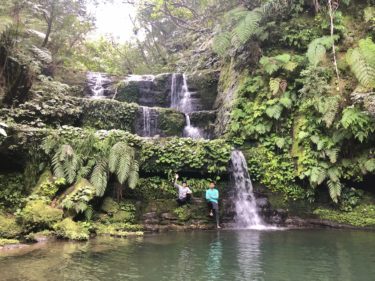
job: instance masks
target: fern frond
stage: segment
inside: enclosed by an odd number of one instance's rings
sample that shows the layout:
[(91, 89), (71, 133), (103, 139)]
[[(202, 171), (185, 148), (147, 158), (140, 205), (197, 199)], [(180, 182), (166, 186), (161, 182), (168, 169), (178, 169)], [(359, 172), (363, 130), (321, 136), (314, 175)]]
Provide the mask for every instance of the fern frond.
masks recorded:
[(317, 66), (320, 62), (324, 60), (326, 53), (326, 49), (331, 48), (334, 42), (334, 40), (338, 37), (324, 36), (323, 37), (315, 39), (309, 44), (307, 53), (307, 57), (309, 61), (313, 66)]
[(234, 28), (233, 33), (232, 42), (235, 46), (239, 47), (239, 46), (244, 44), (256, 33), (258, 28), (259, 28), (259, 23), (262, 17), (262, 13), (260, 9), (255, 9), (251, 11), (250, 11), (242, 21)]
[(272, 95), (276, 95), (279, 92), (280, 88), (281, 78), (271, 78), (269, 84), (270, 89), (272, 93)]
[(90, 178), (90, 182), (95, 188), (97, 196), (103, 196), (105, 192), (107, 186), (108, 176), (108, 163), (106, 159), (101, 159), (99, 160), (98, 160), (94, 168)]
[(319, 185), (323, 183), (327, 176), (327, 174), (326, 170), (321, 167), (314, 167), (311, 169), (310, 178), (310, 183), (314, 186), (315, 186)]
[(127, 180), (129, 188), (134, 189), (137, 185), (139, 178), (139, 165), (138, 161), (134, 161), (129, 174), (128, 181)]
[(221, 56), (224, 56), (231, 45), (231, 34), (228, 32), (224, 32), (214, 37), (212, 45), (213, 49), (214, 52)]
[(270, 106), (266, 109), (266, 113), (268, 116), (277, 120), (279, 119), (282, 113), (283, 109), (283, 107), (279, 104), (275, 104), (277, 105)]
[(341, 195), (342, 186), (340, 182), (338, 181), (336, 181), (328, 180), (327, 183), (329, 189), (329, 193), (331, 198), (333, 201), (333, 202), (338, 203), (338, 199)]
[(347, 61), (352, 71), (362, 86), (366, 88), (375, 88), (375, 44), (369, 37), (368, 39), (360, 40), (359, 43), (359, 47), (354, 49), (349, 50), (346, 56)]

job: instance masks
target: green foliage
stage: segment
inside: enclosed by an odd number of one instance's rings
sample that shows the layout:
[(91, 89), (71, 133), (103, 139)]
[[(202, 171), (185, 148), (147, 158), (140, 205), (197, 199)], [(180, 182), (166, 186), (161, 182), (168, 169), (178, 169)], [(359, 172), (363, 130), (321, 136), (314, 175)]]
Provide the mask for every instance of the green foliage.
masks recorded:
[(8, 239), (0, 238), (0, 247), (7, 246), (5, 245), (19, 244), (20, 242), (19, 240), (13, 239)]
[(105, 224), (97, 223), (94, 225), (95, 231), (98, 235), (107, 235), (119, 237), (138, 236), (142, 236), (143, 234), (142, 229), (143, 231), (143, 227), (144, 226), (125, 223), (117, 223)]
[(5, 208), (9, 210), (13, 210), (21, 206), (27, 194), (23, 174), (12, 173), (10, 174), (6, 174), (0, 175), (0, 209)]
[(338, 39), (338, 36), (332, 36), (334, 37), (328, 36), (324, 36), (314, 40), (310, 43), (308, 47), (307, 54), (306, 54), (309, 61), (312, 66), (316, 66), (325, 59), (326, 55), (326, 50), (330, 48), (331, 48), (334, 43), (334, 41)]
[(16, 219), (12, 216), (7, 216), (4, 214), (0, 213), (0, 237), (5, 238), (13, 238), (18, 237), (21, 233), (21, 227), (17, 224)]
[(60, 188), (66, 186), (66, 180), (63, 178), (53, 178), (51, 171), (46, 170), (40, 177), (38, 182), (33, 190), (32, 195), (34, 195), (44, 197), (51, 199), (53, 199)]
[(352, 71), (355, 75), (359, 82), (361, 86), (365, 87), (370, 89), (375, 88), (375, 43), (369, 38), (358, 41), (359, 46), (357, 48), (348, 50), (346, 57), (348, 63)]
[(54, 229), (57, 236), (61, 238), (64, 238), (72, 240), (88, 240), (89, 238), (89, 231), (87, 227), (84, 223), (80, 222), (76, 222), (74, 221), (70, 218), (66, 218), (63, 220), (53, 225), (53, 229)]
[(286, 53), (272, 57), (269, 57), (263, 56), (260, 61), (260, 63), (262, 66), (265, 72), (270, 75), (281, 69), (291, 72), (298, 66), (298, 63), (300, 59), (300, 57), (296, 56), (292, 56), (289, 54)]
[(225, 173), (230, 156), (231, 147), (224, 140), (212, 140), (214, 141), (171, 138), (171, 139), (152, 142), (146, 142), (143, 144), (141, 158), (141, 163), (142, 170), (146, 172), (161, 173), (165, 175), (170, 173), (189, 168), (196, 171), (210, 174), (214, 177)]
[(267, 30), (267, 23), (271, 21), (271, 19), (279, 18), (287, 14), (290, 3), (289, 1), (275, 0), (267, 2), (260, 7), (249, 11), (244, 7), (238, 7), (226, 13), (223, 20), (222, 24), (218, 27), (219, 31), (215, 37), (213, 43), (213, 51), (222, 56), (226, 56), (230, 47), (238, 48), (246, 44), (250, 39), (255, 38), (259, 40), (263, 40), (266, 39), (268, 35)]
[(350, 130), (356, 139), (358, 139), (362, 143), (369, 135), (375, 131), (374, 120), (367, 114), (359, 109), (355, 107), (348, 107), (343, 110), (343, 114), (341, 119), (341, 123), (344, 128)]
[(375, 226), (375, 205), (367, 205), (363, 204), (356, 207), (350, 212), (341, 212), (336, 210), (320, 208), (315, 210), (314, 214), (318, 215), (320, 218), (335, 221), (341, 223), (348, 224), (361, 227), (366, 226)]
[(119, 209), (120, 207), (118, 203), (114, 201), (111, 197), (105, 197), (101, 206), (101, 211), (105, 212), (106, 213), (111, 214), (116, 213)]
[(109, 171), (117, 175), (117, 178), (120, 184), (124, 184), (127, 179), (128, 181), (131, 171), (137, 173), (138, 169), (138, 164), (135, 160), (135, 150), (128, 145), (127, 143), (123, 142), (118, 142), (111, 148), (108, 161), (109, 165)]
[(124, 103), (113, 100), (106, 100), (108, 99), (98, 100), (86, 99), (83, 100), (82, 117), (81, 121), (83, 126), (91, 127), (98, 129), (117, 129), (132, 132), (134, 131), (134, 124), (137, 112), (139, 107), (135, 104), (129, 103)]
[(96, 190), (92, 184), (87, 180), (82, 178), (83, 179), (78, 180), (72, 188), (72, 191), (62, 200), (61, 205), (64, 209), (70, 210), (74, 210), (76, 213), (80, 213), (86, 211), (88, 207), (89, 202), (93, 199), (96, 194)]
[(177, 215), (179, 221), (187, 221), (191, 218), (191, 214), (190, 207), (189, 205), (186, 205), (179, 207), (173, 210), (173, 212), (176, 216)]
[(24, 230), (31, 231), (49, 229), (53, 226), (53, 224), (61, 220), (63, 215), (63, 211), (59, 209), (54, 208), (50, 206), (44, 201), (39, 199), (40, 200), (33, 200), (29, 201), (26, 205), (20, 212), (18, 216)]

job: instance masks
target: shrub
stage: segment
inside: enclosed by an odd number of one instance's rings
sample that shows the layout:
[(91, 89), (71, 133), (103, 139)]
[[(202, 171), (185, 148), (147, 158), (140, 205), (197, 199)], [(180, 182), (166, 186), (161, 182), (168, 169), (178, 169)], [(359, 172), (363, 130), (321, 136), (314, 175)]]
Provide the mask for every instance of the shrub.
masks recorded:
[(7, 238), (13, 238), (19, 236), (19, 235), (21, 232), (21, 228), (16, 222), (15, 218), (11, 217), (8, 217), (0, 213), (0, 237)]
[(88, 229), (83, 223), (74, 221), (70, 218), (65, 218), (63, 221), (56, 223), (53, 227), (58, 237), (63, 238), (74, 240), (88, 240), (89, 238), (89, 231)]
[(54, 208), (46, 204), (45, 201), (38, 199), (40, 200), (34, 200), (27, 203), (25, 207), (19, 214), (19, 218), (24, 228), (28, 231), (37, 230), (50, 229), (53, 225), (53, 224), (62, 219), (63, 211), (59, 209)]

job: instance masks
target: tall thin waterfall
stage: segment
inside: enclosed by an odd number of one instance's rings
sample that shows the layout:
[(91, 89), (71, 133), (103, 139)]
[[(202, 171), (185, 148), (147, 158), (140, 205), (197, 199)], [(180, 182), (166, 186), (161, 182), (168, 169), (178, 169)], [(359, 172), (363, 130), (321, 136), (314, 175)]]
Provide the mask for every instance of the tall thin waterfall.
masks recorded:
[(177, 109), (177, 110), (179, 109), (180, 97), (180, 86), (178, 82), (178, 75), (175, 73), (172, 74), (171, 91), (171, 108)]
[(191, 94), (188, 88), (187, 79), (185, 74), (183, 74), (182, 81), (182, 86), (178, 82), (178, 78), (177, 74), (172, 74), (171, 93), (171, 107), (176, 109), (184, 113), (186, 121), (186, 125), (184, 129), (184, 136), (196, 139), (199, 138), (203, 138), (202, 133), (200, 129), (191, 125), (190, 116), (188, 115), (194, 111), (191, 98)]
[(157, 118), (154, 116), (156, 112), (155, 111), (155, 110), (149, 107), (143, 106), (142, 107), (142, 115), (143, 123), (142, 136), (145, 137), (151, 137), (155, 135), (157, 126), (156, 121)]
[(234, 194), (233, 201), (235, 208), (236, 215), (235, 216), (235, 226), (240, 228), (263, 229), (267, 227), (262, 220), (258, 213), (257, 208), (255, 197), (253, 191), (253, 187), (248, 170), (246, 160), (242, 152), (238, 150), (234, 150), (231, 154), (231, 178), (233, 186)]

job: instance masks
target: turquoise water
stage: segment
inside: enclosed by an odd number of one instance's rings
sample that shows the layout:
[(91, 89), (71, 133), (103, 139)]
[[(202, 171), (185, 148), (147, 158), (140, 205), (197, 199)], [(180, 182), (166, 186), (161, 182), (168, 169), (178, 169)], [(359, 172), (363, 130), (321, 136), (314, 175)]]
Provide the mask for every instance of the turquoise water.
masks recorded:
[(224, 231), (202, 232), (170, 233), (146, 236), (142, 238), (126, 239), (102, 238), (83, 243), (63, 242), (48, 243), (18, 250), (0, 252), (0, 281), (49, 280), (117, 280), (169, 280), (238, 280), (301, 281), (336, 280), (371, 281), (375, 280), (375, 233), (343, 230), (299, 230), (277, 231)]

